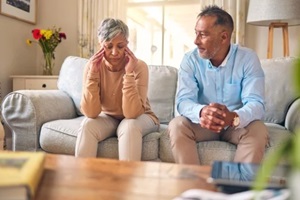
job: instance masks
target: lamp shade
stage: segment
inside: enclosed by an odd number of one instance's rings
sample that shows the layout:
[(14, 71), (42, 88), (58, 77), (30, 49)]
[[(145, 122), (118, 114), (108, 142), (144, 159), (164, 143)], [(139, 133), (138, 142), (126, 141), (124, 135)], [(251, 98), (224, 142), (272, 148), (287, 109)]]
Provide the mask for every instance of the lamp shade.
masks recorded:
[(288, 23), (289, 26), (295, 25), (299, 25), (300, 23), (300, 0), (249, 0), (249, 6), (248, 10), (247, 23), (254, 25), (263, 26), (269, 26), (271, 22), (277, 22)]

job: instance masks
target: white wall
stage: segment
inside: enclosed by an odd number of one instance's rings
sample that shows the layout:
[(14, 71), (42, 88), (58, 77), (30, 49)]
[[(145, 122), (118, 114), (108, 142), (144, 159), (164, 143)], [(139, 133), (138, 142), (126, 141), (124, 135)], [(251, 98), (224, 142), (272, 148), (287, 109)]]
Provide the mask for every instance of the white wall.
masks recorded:
[(33, 44), (31, 47), (26, 44), (26, 39), (33, 39), (32, 37), (31, 30), (35, 28), (50, 28), (54, 25), (62, 28), (62, 31), (66, 33), (67, 39), (62, 41), (56, 49), (55, 56), (56, 56), (54, 74), (58, 74), (62, 63), (65, 57), (71, 55), (78, 55), (77, 50), (77, 41), (78, 1), (76, 0), (37, 0), (37, 23), (34, 25), (18, 20), (2, 15), (0, 15), (0, 79), (2, 90), (2, 98), (12, 90), (12, 81), (10, 77), (12, 75), (25, 75), (42, 74), (42, 69), (41, 65), (43, 61), (41, 49), (38, 45)]

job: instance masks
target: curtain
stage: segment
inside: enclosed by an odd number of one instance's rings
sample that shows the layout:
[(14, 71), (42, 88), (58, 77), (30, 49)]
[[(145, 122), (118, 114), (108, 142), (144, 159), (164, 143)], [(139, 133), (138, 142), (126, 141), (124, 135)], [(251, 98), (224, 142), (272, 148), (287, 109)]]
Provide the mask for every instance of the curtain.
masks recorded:
[[(127, 0), (79, 0), (79, 23), (78, 27), (79, 39), (78, 45), (79, 51), (79, 55), (82, 57), (89, 58), (96, 52), (98, 48), (97, 29), (99, 25), (102, 20), (108, 17), (118, 18), (126, 22), (126, 10)], [(232, 42), (244, 46), (245, 34), (246, 12), (246, 1), (242, 0), (198, 0), (201, 8), (205, 6), (214, 4), (219, 6), (226, 10), (233, 18), (234, 24), (235, 26), (232, 38)]]
[(205, 6), (214, 4), (222, 8), (228, 12), (232, 17), (234, 22), (234, 31), (232, 37), (232, 42), (244, 46), (245, 38), (246, 15), (246, 1), (244, 0), (200, 0), (201, 8)]
[(78, 46), (79, 50), (79, 55), (82, 57), (88, 58), (92, 56), (96, 52), (99, 47), (98, 46), (97, 30), (99, 25), (102, 20), (108, 17), (117, 18), (126, 21), (126, 8), (127, 0), (79, 0), (79, 6), (78, 4), (79, 12), (78, 28), (79, 38)]

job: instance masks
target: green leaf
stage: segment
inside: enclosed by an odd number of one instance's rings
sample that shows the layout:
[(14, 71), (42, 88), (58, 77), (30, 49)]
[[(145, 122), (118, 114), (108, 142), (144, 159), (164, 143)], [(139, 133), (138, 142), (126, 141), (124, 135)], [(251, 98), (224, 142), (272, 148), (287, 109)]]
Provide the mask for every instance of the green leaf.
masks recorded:
[(294, 77), (293, 77), (294, 79), (295, 87), (296, 91), (296, 95), (299, 96), (300, 94), (300, 58), (297, 58), (295, 64), (294, 75), (293, 73)]
[(293, 152), (292, 150), (290, 160), (291, 164), (291, 167), (295, 169), (300, 169), (300, 129), (299, 127), (296, 131), (295, 136), (293, 140)]
[(290, 152), (291, 152), (292, 148), (293, 137), (290, 137), (285, 141), (276, 149), (268, 154), (267, 155), (263, 161), (259, 169), (254, 182), (252, 190), (261, 190), (266, 188), (268, 181), (268, 180), (276, 166), (280, 161), (283, 157), (285, 155)]

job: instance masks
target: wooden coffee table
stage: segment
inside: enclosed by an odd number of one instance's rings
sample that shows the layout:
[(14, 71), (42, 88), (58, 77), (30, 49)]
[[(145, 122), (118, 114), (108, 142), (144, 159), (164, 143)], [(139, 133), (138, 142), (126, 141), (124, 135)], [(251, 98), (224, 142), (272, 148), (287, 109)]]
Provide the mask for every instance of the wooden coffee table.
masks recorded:
[(44, 173), (39, 186), (36, 196), (37, 200), (57, 199), (68, 200), (79, 200), (98, 199), (112, 200), (116, 199), (141, 200), (170, 200), (179, 195), (186, 190), (196, 188), (211, 190), (215, 191), (217, 189), (214, 186), (206, 182), (211, 170), (210, 166), (204, 166), (182, 165), (169, 163), (155, 162), (128, 162), (109, 159), (91, 158), (76, 158), (72, 156), (47, 154)]

